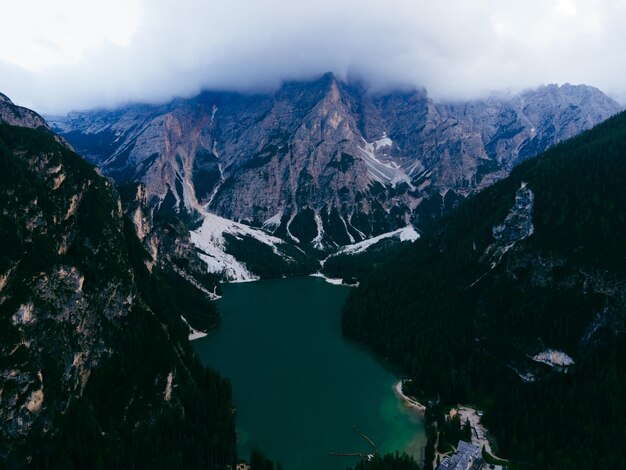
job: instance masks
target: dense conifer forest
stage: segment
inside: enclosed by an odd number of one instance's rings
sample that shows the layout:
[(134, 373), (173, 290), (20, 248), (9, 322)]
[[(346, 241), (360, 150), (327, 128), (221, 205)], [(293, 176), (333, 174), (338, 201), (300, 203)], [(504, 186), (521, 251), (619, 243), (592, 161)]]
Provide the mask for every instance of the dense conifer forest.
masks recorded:
[[(471, 403), (485, 409), (484, 423), (495, 434), (500, 455), (539, 468), (571, 469), (620, 468), (626, 456), (622, 443), (626, 435), (621, 417), (626, 416), (626, 339), (625, 334), (626, 222), (626, 114), (622, 113), (589, 131), (519, 165), (508, 178), (463, 203), (412, 246), (401, 251), (371, 273), (351, 295), (344, 310), (343, 325), (345, 334), (368, 344), (406, 369), (413, 379), (407, 390), (423, 400), (442, 404)], [(515, 194), (524, 182), (533, 193), (532, 234), (506, 248), (499, 259), (484, 254), (495, 241), (493, 228), (504, 222), (515, 203)], [(549, 348), (567, 352), (576, 362), (565, 371), (530, 360), (535, 352)]]

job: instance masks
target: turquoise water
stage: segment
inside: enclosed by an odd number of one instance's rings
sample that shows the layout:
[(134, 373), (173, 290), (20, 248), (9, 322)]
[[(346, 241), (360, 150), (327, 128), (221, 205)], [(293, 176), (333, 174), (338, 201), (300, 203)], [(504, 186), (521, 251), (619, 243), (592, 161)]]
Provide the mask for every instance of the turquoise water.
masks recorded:
[(349, 287), (331, 285), (319, 278), (303, 277), (267, 281), (224, 285), (224, 297), (217, 302), (222, 316), (222, 325), (207, 337), (194, 341), (194, 348), (205, 365), (215, 368), (232, 383), (237, 415), (240, 457), (248, 458), (251, 447), (257, 446), (269, 457), (282, 463), (286, 470), (343, 469), (357, 461), (358, 457), (330, 457), (329, 452), (372, 452), (372, 446), (352, 430), (353, 425), (373, 440), (380, 452), (407, 451), (419, 459), (425, 443), (422, 415), (402, 403), (392, 389), (398, 378), (385, 364), (363, 347), (343, 337), (341, 333), (341, 309), (349, 292)]

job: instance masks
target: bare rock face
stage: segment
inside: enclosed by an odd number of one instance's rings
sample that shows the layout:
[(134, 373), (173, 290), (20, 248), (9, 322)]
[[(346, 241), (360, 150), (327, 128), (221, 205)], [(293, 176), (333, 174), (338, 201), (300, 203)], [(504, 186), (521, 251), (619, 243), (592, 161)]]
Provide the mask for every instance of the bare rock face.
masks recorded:
[(49, 127), (45, 120), (40, 115), (29, 109), (15, 105), (6, 95), (0, 93), (0, 121), (4, 122), (10, 125), (31, 128), (42, 128), (49, 129)]
[(534, 200), (534, 194), (525, 182), (521, 186), (517, 191), (515, 197), (515, 203), (506, 217), (502, 224), (497, 225), (492, 228), (492, 233), (495, 240), (485, 251), (482, 257), (483, 261), (488, 261), (492, 270), (502, 259), (502, 258), (516, 243), (529, 237), (533, 234), (534, 228), (532, 220), (532, 212)]
[(52, 132), (47, 122), (38, 114), (30, 109), (15, 105), (6, 95), (0, 93), (0, 122), (15, 126), (42, 130), (50, 133), (59, 144), (71, 150), (74, 150), (66, 140), (60, 136)]
[(0, 261), (3, 282), (0, 289), (0, 307), (3, 326), (0, 338), (0, 352), (3, 358), (1, 369), (0, 411), (3, 416), (0, 435), (10, 449), (0, 445), (0, 459), (22, 446), (34, 436), (47, 434), (59, 413), (66, 413), (74, 397), (81, 396), (93, 369), (102, 365), (112, 354), (107, 335), (122, 318), (128, 315), (134, 304), (130, 268), (122, 258), (124, 248), (121, 213), (111, 190), (111, 183), (103, 179), (78, 156), (56, 142), (44, 121), (33, 112), (17, 107), (5, 100), (0, 103), (0, 139), (3, 143), (2, 208), (1, 219), (3, 252)]
[[(0, 245), (0, 424), (0, 468), (64, 466), (87, 467), (94, 461), (99, 449), (128, 442), (125, 455), (142, 455), (141, 461), (150, 458), (154, 449), (145, 452), (133, 444), (141, 436), (157, 433), (160, 419), (178, 417), (177, 431), (186, 427), (184, 416), (198, 416), (194, 403), (202, 403), (223, 422), (223, 430), (206, 440), (218, 443), (219, 461), (230, 463), (234, 455), (234, 424), (227, 391), (223, 405), (212, 402), (204, 386), (221, 387), (221, 379), (203, 370), (196, 362), (187, 340), (188, 328), (181, 319), (182, 307), (202, 312), (190, 320), (208, 330), (217, 320), (217, 312), (208, 316), (209, 294), (201, 291), (205, 275), (198, 259), (193, 266), (188, 232), (184, 226), (180, 238), (175, 226), (153, 228), (151, 214), (143, 212), (146, 196), (145, 187), (136, 187), (133, 199), (124, 206), (111, 181), (99, 175), (94, 167), (61, 143), (34, 112), (17, 107), (0, 94)], [(181, 281), (187, 273), (200, 273), (195, 291)], [(155, 238), (166, 241), (167, 249), (148, 251)], [(179, 279), (163, 266), (174, 266), (182, 257)], [(75, 453), (72, 446), (78, 442), (85, 453)], [(195, 424), (184, 442), (198, 432)], [(76, 427), (72, 417), (79, 416), (81, 425)], [(83, 439), (94, 440), (85, 446)]]
[(513, 96), (495, 97), (463, 103), (438, 103), (429, 98), (423, 89), (374, 95), (357, 83), (341, 83), (331, 73), (311, 82), (288, 82), (272, 94), (254, 95), (205, 92), (192, 99), (177, 99), (163, 106), (133, 105), (118, 110), (71, 113), (64, 117), (48, 118), (53, 128), (67, 138), (83, 154), (118, 181), (142, 181), (157, 202), (191, 214), (198, 204), (221, 216), (271, 229), (278, 236), (323, 248), (349, 244), (414, 223), (418, 227), (468, 195), (506, 176), (515, 164), (602, 121), (620, 110), (619, 105), (594, 87), (553, 84)]

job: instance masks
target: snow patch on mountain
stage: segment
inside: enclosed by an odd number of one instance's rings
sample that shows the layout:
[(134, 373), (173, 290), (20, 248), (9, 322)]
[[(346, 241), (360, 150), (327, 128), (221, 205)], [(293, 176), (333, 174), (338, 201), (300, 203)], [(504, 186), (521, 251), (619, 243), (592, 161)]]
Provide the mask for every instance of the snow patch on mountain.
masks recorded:
[(185, 317), (181, 315), (180, 317), (185, 324), (186, 324), (189, 329), (188, 339), (191, 341), (207, 336), (207, 333), (195, 329), (190, 325)]
[(276, 230), (279, 226), (280, 226), (283, 215), (283, 211), (281, 210), (273, 216), (264, 221), (262, 225), (263, 228), (272, 231)]
[(387, 147), (392, 147), (393, 145), (393, 141), (384, 134), (382, 138), (372, 143), (373, 149), (377, 151), (378, 150)]
[(532, 358), (534, 361), (543, 363), (553, 367), (556, 366), (570, 366), (574, 364), (573, 358), (561, 351), (550, 349), (549, 349), (537, 354)]
[(336, 278), (330, 278), (319, 272), (316, 273), (312, 274), (311, 273), (310, 277), (316, 277), (324, 279), (324, 280), (330, 284), (335, 285), (347, 285), (349, 284), (344, 284), (342, 279)]
[(320, 250), (324, 250), (327, 246), (323, 240), (325, 233), (323, 227), (323, 223), (319, 212), (315, 212), (314, 216), (315, 224), (316, 222), (317, 233), (316, 237), (312, 241), (312, 246), (316, 249)]
[(403, 242), (406, 241), (414, 242), (420, 237), (419, 233), (410, 225), (407, 226), (394, 231), (385, 233), (369, 239), (353, 244), (345, 246), (338, 250), (335, 255), (344, 254), (358, 254), (365, 251), (382, 240), (395, 238)]
[(229, 234), (239, 239), (246, 237), (251, 237), (262, 243), (271, 247), (276, 254), (282, 256), (277, 247), (285, 242), (260, 230), (218, 216), (210, 213), (202, 213), (204, 218), (202, 227), (190, 232), (192, 243), (200, 250), (199, 257), (206, 263), (209, 272), (221, 274), (229, 281), (241, 281), (259, 279), (256, 275), (249, 271), (245, 265), (234, 257), (227, 253), (224, 234)]
[(367, 165), (369, 174), (374, 181), (378, 181), (382, 184), (390, 184), (395, 187), (398, 183), (405, 182), (412, 188), (411, 179), (404, 171), (400, 165), (393, 161), (384, 162), (375, 154), (384, 148), (390, 148), (394, 145), (390, 138), (383, 136), (383, 138), (370, 143), (364, 141), (364, 146), (358, 148), (362, 151), (361, 158)]

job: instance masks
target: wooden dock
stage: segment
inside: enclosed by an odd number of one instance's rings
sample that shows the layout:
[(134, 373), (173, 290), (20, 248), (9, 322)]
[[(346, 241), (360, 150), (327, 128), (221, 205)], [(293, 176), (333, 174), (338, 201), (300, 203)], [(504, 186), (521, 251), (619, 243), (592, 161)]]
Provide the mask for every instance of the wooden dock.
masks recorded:
[(328, 453), (332, 456), (345, 457), (360, 457), (361, 459), (366, 461), (371, 459), (371, 456), (377, 453), (377, 447), (373, 440), (363, 433), (359, 431), (356, 425), (352, 426), (353, 431), (367, 441), (370, 446), (374, 448), (374, 453), (354, 452), (332, 452)]

